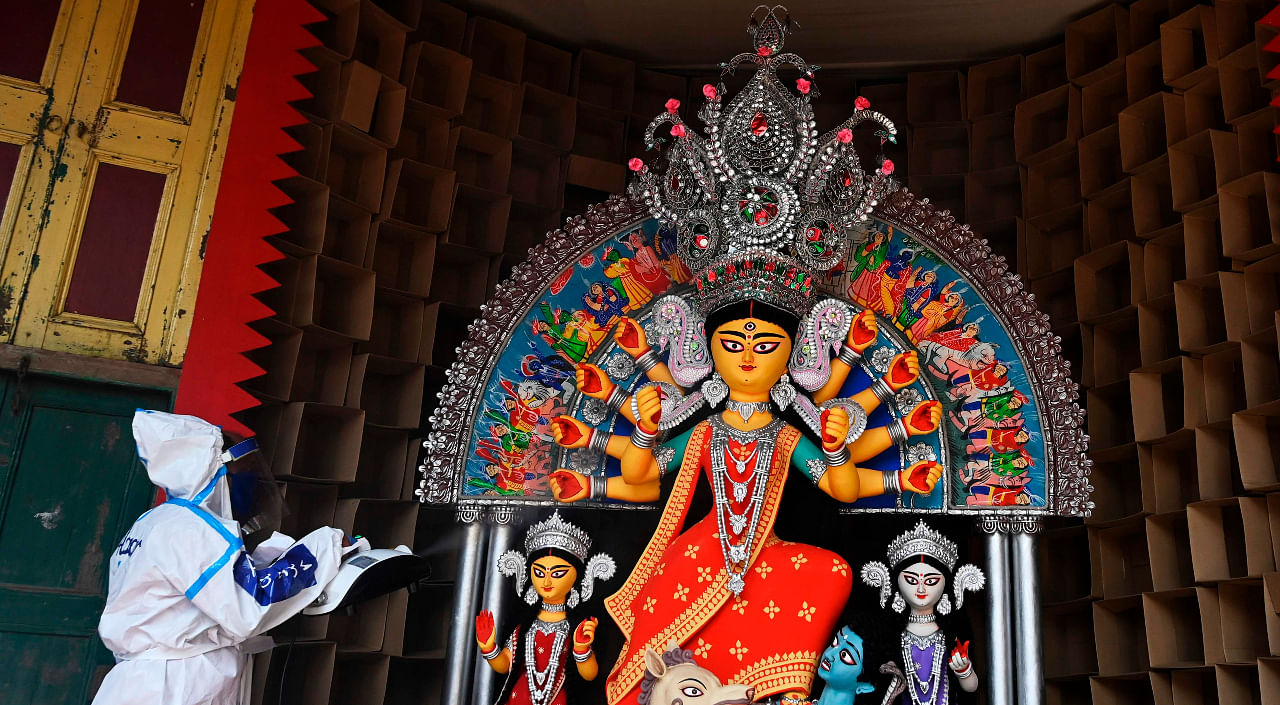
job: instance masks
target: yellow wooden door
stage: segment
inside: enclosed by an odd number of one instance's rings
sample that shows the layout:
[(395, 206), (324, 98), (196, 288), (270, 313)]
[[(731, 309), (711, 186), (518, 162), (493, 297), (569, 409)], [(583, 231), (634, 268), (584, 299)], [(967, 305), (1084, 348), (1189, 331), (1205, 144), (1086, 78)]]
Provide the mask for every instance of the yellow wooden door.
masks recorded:
[[(18, 202), (0, 279), (0, 304), (5, 294), (13, 298), (0, 319), (8, 343), (150, 363), (178, 365), (183, 356), (199, 279), (203, 243), (209, 228), (252, 11), (251, 0), (63, 0), (67, 31), (62, 45), (52, 48), (49, 63), (68, 66), (45, 86), (45, 110), (30, 131), (34, 158)], [(78, 72), (69, 65), (81, 59)]]

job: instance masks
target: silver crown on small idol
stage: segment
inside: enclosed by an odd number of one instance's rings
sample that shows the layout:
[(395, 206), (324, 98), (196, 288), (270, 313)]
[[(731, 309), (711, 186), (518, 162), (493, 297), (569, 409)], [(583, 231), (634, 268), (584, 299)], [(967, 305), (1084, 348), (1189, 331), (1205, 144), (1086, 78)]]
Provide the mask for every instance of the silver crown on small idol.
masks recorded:
[(557, 510), (551, 517), (532, 526), (527, 533), (525, 540), (525, 554), (533, 557), (538, 551), (554, 548), (566, 551), (582, 562), (586, 562), (591, 546), (591, 539), (584, 530), (564, 520)]
[[(819, 94), (814, 78), (817, 68), (793, 53), (781, 52), (792, 25), (784, 7), (757, 7), (748, 29), (754, 49), (722, 65), (721, 82), (702, 88), (707, 101), (698, 114), (704, 125), (700, 136), (680, 118), (678, 99), (668, 100), (665, 111), (649, 124), (644, 135), (649, 148), (663, 147), (653, 168), (634, 158), (629, 165), (638, 175), (630, 188), (659, 220), (676, 228), (678, 250), (687, 265), (696, 271), (727, 254), (750, 248), (762, 248), (798, 258), (806, 268), (823, 273), (842, 261), (850, 245), (849, 227), (869, 220), (871, 210), (897, 187), (891, 176), (894, 167), (882, 154), (874, 172), (866, 173), (852, 143), (853, 132), (862, 122), (876, 122), (881, 143), (896, 142), (897, 129), (889, 118), (873, 110), (864, 98), (856, 99), (851, 117), (821, 136), (817, 130), (811, 100)], [(724, 78), (746, 63), (755, 65), (755, 73), (744, 89), (726, 104)], [(787, 65), (800, 73), (793, 86), (785, 85), (776, 72)], [(668, 124), (672, 142), (666, 146), (657, 131)]]
[(895, 538), (889, 545), (886, 556), (890, 566), (896, 565), (916, 555), (926, 555), (945, 565), (949, 571), (954, 570), (958, 557), (957, 545), (938, 532), (929, 528), (922, 519), (913, 529)]

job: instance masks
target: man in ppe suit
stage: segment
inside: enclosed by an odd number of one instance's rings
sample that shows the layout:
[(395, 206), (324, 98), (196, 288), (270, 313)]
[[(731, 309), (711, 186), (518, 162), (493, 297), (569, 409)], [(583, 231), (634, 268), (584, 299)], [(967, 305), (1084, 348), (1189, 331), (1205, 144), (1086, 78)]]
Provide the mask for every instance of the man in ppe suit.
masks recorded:
[(314, 601), (338, 570), (344, 551), (344, 533), (336, 528), (320, 528), (297, 541), (276, 532), (249, 553), (243, 543), (240, 523), (233, 518), (228, 466), (257, 447), (253, 441), (237, 444), (224, 454), (222, 430), (196, 417), (140, 410), (133, 419), (133, 434), (150, 480), (165, 491), (169, 500), (139, 517), (110, 559), (108, 595), (98, 634), (117, 659), (94, 700), (95, 705), (239, 705), (245, 692), (248, 656), (240, 649), (243, 642), (283, 622)]

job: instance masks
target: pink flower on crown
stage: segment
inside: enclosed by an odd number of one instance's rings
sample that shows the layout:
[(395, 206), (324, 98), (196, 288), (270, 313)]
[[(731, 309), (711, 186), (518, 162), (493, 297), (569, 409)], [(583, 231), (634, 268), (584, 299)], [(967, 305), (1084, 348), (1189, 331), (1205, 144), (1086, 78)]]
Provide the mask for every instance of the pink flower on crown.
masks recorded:
[(671, 131), (672, 136), (680, 138), (685, 137), (687, 133), (686, 128), (683, 124), (676, 124), (671, 127), (670, 133)]
[(714, 100), (718, 94), (716, 87), (714, 85), (707, 83), (702, 88), (702, 94), (709, 100)]
[(859, 96), (855, 99), (854, 106), (855, 104), (855, 109), (860, 111), (870, 108), (870, 101), (863, 96)]
[(679, 108), (681, 103), (677, 98), (671, 98), (666, 101), (665, 106), (667, 111), (672, 114), (676, 113)]
[(853, 137), (852, 131), (847, 128), (837, 131), (837, 140), (842, 143), (847, 144), (851, 142)]
[(806, 95), (811, 91), (811, 82), (804, 78), (798, 78), (796, 81), (796, 85), (799, 92)]
[(638, 158), (633, 158), (628, 161), (628, 165), (629, 169), (635, 172), (641, 171), (644, 166), (644, 164), (642, 160)]
[(767, 57), (772, 55), (773, 51), (772, 47), (766, 46), (762, 46), (757, 49), (757, 54), (762, 57)]
[(886, 176), (891, 175), (894, 171), (894, 163), (890, 160), (886, 159), (882, 164), (880, 171)]

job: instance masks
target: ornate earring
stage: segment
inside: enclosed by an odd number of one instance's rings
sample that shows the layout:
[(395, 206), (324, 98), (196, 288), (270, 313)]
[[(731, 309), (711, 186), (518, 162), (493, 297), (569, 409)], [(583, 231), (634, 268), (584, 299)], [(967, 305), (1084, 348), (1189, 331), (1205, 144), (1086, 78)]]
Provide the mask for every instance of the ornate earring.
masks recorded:
[(573, 588), (569, 593), (566, 600), (567, 607), (570, 609), (576, 608), (580, 602), (580, 596), (577, 588)]
[(944, 594), (936, 606), (937, 613), (944, 616), (949, 614), (952, 610), (952, 604), (949, 595)]
[(900, 593), (896, 593), (891, 603), (891, 607), (896, 613), (901, 613), (906, 609), (906, 605), (905, 601)]
[(713, 372), (711, 377), (701, 384), (701, 391), (704, 397), (713, 408), (719, 406), (724, 399), (728, 397), (730, 391), (728, 386), (718, 372)]
[(538, 600), (538, 596), (536, 590), (533, 586), (528, 587), (523, 596), (524, 601), (528, 604), (531, 605), (535, 604)]
[(797, 394), (795, 387), (791, 383), (788, 374), (784, 373), (770, 390), (770, 397), (780, 410), (785, 410), (795, 401)]

